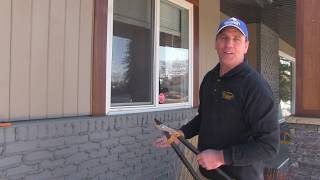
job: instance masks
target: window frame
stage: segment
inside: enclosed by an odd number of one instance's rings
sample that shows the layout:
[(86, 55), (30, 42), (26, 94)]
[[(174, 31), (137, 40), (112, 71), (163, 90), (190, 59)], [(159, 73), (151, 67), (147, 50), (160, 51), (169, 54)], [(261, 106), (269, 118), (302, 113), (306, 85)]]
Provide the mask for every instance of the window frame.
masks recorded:
[(160, 6), (161, 0), (154, 0), (154, 16), (152, 20), (154, 28), (153, 29), (153, 39), (154, 37), (153, 46), (153, 78), (153, 94), (153, 101), (150, 105), (124, 106), (119, 106), (111, 107), (111, 82), (112, 48), (113, 26), (113, 0), (108, 0), (107, 27), (106, 57), (106, 76), (105, 95), (106, 99), (105, 104), (105, 114), (121, 114), (133, 112), (145, 112), (154, 111), (169, 110), (183, 108), (189, 108), (193, 106), (194, 97), (194, 87), (193, 89), (194, 81), (194, 5), (190, 2), (183, 0), (166, 0), (169, 2), (188, 10), (189, 14), (188, 22), (189, 34), (188, 39), (189, 37), (189, 66), (188, 97), (188, 102), (181, 103), (163, 104), (159, 104), (159, 62), (160, 34)]
[[(296, 96), (296, 59), (288, 54), (280, 50), (278, 51), (279, 59), (279, 64), (280, 62), (280, 57), (285, 58), (286, 60), (291, 62), (292, 68), (291, 77), (292, 75), (292, 84), (291, 86), (292, 92), (291, 96), (292, 100), (291, 105), (291, 114), (290, 116), (295, 114), (295, 110)], [(286, 121), (286, 118), (289, 116), (285, 116), (279, 119), (280, 124), (281, 123)], [(280, 102), (280, 95), (279, 97), (279, 104)]]

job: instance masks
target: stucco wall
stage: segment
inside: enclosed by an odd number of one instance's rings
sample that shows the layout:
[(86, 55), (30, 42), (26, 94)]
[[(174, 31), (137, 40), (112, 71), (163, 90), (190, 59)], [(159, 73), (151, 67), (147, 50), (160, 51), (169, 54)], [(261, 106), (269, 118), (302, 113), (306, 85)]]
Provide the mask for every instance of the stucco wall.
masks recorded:
[(175, 179), (177, 173), (180, 171), (181, 163), (177, 156), (171, 148), (157, 149), (151, 144), (156, 138), (161, 136), (160, 131), (154, 128), (154, 118), (158, 119), (170, 126), (174, 128), (178, 128), (193, 117), (197, 111), (196, 109), (182, 109), (173, 111), (140, 113), (136, 114), (107, 116), (98, 118), (87, 117), (56, 119), (41, 121), (30, 121), (26, 123), (20, 122), (12, 127), (4, 128), (0, 128), (0, 179), (11, 180), (85, 180), (89, 179), (94, 180), (102, 179), (105, 180), (146, 180)]

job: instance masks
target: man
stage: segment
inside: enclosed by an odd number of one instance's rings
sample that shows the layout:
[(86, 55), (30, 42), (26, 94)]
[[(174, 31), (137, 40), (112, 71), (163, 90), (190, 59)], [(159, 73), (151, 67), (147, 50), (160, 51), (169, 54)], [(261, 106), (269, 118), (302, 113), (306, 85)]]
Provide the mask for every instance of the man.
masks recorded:
[[(219, 57), (219, 64), (206, 74), (202, 82), (200, 89), (200, 103), (198, 111), (198, 115), (180, 129), (181, 133), (188, 139), (198, 134), (198, 148), (201, 152), (197, 157), (201, 174), (209, 179), (219, 180), (224, 178), (214, 170), (218, 167), (231, 177), (237, 180), (263, 180), (263, 161), (272, 158), (278, 153), (279, 147), (279, 125), (277, 119), (276, 105), (275, 105), (271, 89), (267, 82), (254, 70), (250, 67), (244, 57), (247, 52), (249, 44), (247, 27), (243, 21), (233, 17), (225, 20), (219, 26), (216, 37), (215, 48)], [(167, 147), (169, 146), (164, 137), (158, 139), (155, 143), (157, 147)]]

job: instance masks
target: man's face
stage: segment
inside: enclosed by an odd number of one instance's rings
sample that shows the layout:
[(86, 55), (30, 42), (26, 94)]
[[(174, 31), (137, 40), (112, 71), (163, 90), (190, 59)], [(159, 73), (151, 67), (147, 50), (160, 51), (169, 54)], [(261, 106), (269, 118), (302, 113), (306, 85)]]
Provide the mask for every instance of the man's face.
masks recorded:
[(248, 49), (249, 43), (249, 41), (245, 39), (244, 35), (236, 28), (232, 27), (227, 27), (224, 29), (217, 35), (215, 44), (215, 48), (217, 51), (219, 57), (220, 63), (231, 65), (236, 65), (242, 62), (246, 53)]

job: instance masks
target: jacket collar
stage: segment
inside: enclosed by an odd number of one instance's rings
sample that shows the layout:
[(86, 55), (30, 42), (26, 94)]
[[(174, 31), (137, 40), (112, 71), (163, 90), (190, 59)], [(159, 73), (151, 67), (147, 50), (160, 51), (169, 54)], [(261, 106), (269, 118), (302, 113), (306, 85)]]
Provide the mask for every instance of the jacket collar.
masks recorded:
[(239, 73), (243, 70), (248, 66), (248, 63), (246, 59), (244, 59), (244, 61), (240, 64), (235, 67), (222, 76), (220, 77), (220, 63), (218, 63), (214, 69), (213, 68), (214, 73), (216, 76), (216, 77), (224, 78), (228, 78), (233, 76)]

